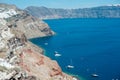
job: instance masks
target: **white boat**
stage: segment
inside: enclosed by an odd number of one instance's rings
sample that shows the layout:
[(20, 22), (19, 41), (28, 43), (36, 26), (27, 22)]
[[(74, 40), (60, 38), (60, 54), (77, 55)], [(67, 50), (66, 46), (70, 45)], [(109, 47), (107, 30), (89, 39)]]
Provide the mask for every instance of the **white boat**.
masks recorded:
[(75, 68), (74, 67), (72, 64), (72, 59), (71, 62), (69, 65), (67, 65), (68, 70), (69, 69)]
[(55, 54), (56, 57), (60, 57), (62, 55), (60, 54)]
[(72, 65), (67, 65), (67, 68), (71, 69), (75, 67)]
[(92, 77), (99, 77), (99, 75), (98, 75), (94, 73), (95, 74), (91, 74)]
[(62, 55), (60, 54), (56, 51), (54, 52), (56, 57), (60, 57)]

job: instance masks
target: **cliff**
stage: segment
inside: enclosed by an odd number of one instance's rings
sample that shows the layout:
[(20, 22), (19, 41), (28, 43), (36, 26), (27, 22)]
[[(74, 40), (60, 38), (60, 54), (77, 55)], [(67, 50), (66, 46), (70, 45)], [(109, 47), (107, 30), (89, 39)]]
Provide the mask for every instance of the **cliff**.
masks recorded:
[[(43, 55), (43, 50), (40, 48), (36, 46), (27, 40), (27, 38), (35, 37), (32, 34), (36, 34), (36, 35), (41, 37), (44, 33), (45, 36), (49, 34), (52, 35), (48, 32), (51, 31), (48, 26), (42, 26), (42, 27), (39, 25), (45, 24), (35, 20), (39, 20), (29, 15), (25, 12), (16, 8), (15, 6), (4, 4), (0, 4), (0, 15), (3, 15), (1, 16), (0, 17), (0, 80), (73, 80), (74, 78), (62, 72), (61, 68), (59, 66), (56, 61), (54, 61), (47, 57)], [(38, 32), (42, 33), (38, 35), (36, 33)], [(35, 25), (31, 27), (30, 25)], [(32, 31), (31, 32), (28, 33), (28, 31)], [(29, 35), (29, 33), (31, 34), (32, 35)], [(35, 30), (38, 29), (40, 30)], [(29, 28), (30, 27), (32, 28)], [(25, 29), (27, 30), (24, 30)], [(42, 30), (44, 31), (41, 31)]]
[(43, 21), (30, 15), (26, 12), (17, 8), (16, 6), (12, 5), (4, 4), (0, 4), (0, 18), (5, 19), (10, 27), (11, 24), (12, 26), (13, 24), (14, 28), (19, 30), (23, 32), (24, 32), (28, 39), (31, 38), (39, 37), (50, 36), (54, 34), (54, 33), (47, 24)]
[(42, 19), (47, 19), (62, 18), (120, 18), (120, 5), (111, 5), (109, 6), (103, 6), (90, 8), (86, 8), (72, 9), (59, 9), (53, 8), (39, 7), (31, 6), (26, 8), (25, 10), (30, 14), (36, 17), (38, 17)]

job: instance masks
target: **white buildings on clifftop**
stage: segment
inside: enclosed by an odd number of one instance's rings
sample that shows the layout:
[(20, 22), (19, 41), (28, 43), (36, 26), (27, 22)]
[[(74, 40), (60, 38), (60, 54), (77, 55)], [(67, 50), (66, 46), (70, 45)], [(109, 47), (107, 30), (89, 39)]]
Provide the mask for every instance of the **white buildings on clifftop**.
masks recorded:
[(9, 9), (9, 10), (5, 8), (0, 8), (0, 18), (8, 18), (14, 15), (17, 15), (17, 12), (13, 9)]

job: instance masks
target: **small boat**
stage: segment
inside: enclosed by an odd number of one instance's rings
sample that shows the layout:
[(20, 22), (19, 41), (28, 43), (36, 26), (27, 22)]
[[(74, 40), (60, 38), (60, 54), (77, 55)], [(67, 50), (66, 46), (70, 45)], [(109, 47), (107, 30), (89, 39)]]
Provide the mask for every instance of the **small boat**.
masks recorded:
[(75, 67), (71, 65), (67, 65), (67, 68), (71, 69)]
[(94, 73), (95, 74), (91, 74), (92, 77), (99, 77), (99, 75), (98, 75)]
[(67, 64), (67, 68), (69, 69), (73, 69), (74, 67), (72, 64), (72, 59), (71, 62), (68, 66)]
[(62, 55), (60, 54), (55, 54), (56, 57), (60, 57)]
[(56, 51), (54, 52), (56, 57), (60, 57), (62, 55), (60, 54)]

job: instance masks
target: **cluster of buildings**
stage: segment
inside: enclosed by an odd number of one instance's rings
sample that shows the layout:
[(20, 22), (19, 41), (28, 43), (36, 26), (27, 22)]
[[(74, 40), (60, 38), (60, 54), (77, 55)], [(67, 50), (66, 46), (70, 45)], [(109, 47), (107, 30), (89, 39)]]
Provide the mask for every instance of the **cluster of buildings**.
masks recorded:
[(0, 8), (0, 18), (8, 18), (14, 15), (17, 15), (17, 12), (13, 9)]
[[(18, 77), (21, 77), (21, 73), (17, 71), (18, 70), (20, 69), (19, 66), (16, 65), (16, 62), (19, 62), (19, 59), (17, 55), (15, 55), (16, 50), (17, 50), (23, 47), (25, 43), (25, 39), (27, 39), (23, 37), (25, 37), (24, 34), (21, 34), (21, 36), (19, 37), (14, 33), (12, 32), (14, 32), (10, 26), (11, 26), (13, 25), (8, 26), (10, 25), (7, 26), (5, 21), (4, 19), (0, 19), (0, 73), (0, 80), (11, 80), (11, 79), (13, 76), (17, 78), (14, 80), (17, 80)], [(1, 55), (5, 55), (3, 56), (1, 56)], [(16, 68), (18, 69), (16, 70), (15, 70)], [(17, 75), (17, 76), (14, 75), (18, 74)], [(17, 33), (19, 34), (21, 33)]]

